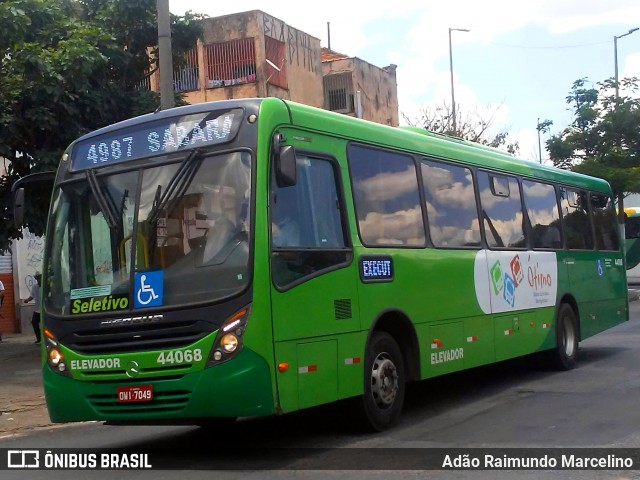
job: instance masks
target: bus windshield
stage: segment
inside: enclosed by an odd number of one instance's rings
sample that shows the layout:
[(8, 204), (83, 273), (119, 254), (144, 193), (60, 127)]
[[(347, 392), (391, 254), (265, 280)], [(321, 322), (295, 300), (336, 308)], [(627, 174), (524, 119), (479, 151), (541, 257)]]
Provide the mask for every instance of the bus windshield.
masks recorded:
[(214, 302), (238, 293), (248, 285), (249, 246), (249, 207), (251, 203), (251, 158), (249, 153), (239, 152), (205, 156), (198, 151), (193, 150), (178, 162), (120, 173), (96, 175), (91, 170), (84, 177), (60, 185), (53, 196), (49, 246), (44, 287), (44, 305), (48, 313), (59, 315), (74, 315), (135, 308), (133, 297), (134, 275), (139, 272), (162, 271), (162, 306)]

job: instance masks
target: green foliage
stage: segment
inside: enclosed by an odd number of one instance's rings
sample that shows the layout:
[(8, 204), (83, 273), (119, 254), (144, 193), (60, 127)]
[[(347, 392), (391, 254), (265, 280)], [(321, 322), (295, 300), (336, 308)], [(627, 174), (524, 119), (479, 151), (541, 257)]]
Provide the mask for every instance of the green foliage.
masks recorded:
[[(567, 98), (567, 104), (572, 105), (575, 120), (559, 134), (551, 137), (546, 143), (550, 157), (556, 166), (603, 178), (609, 181), (621, 207), (625, 192), (640, 192), (640, 120), (640, 99), (625, 94), (616, 99), (614, 91), (615, 84), (612, 78), (598, 84), (597, 89), (584, 78), (575, 81)], [(620, 92), (630, 94), (638, 91), (638, 79), (634, 77), (625, 79), (620, 82)]]
[[(11, 239), (21, 235), (12, 222), (10, 188), (14, 180), (30, 173), (55, 169), (64, 150), (74, 139), (87, 132), (130, 117), (154, 111), (159, 105), (159, 95), (139, 86), (157, 67), (155, 53), (157, 41), (156, 0), (2, 0), (0, 4), (0, 131), (0, 157), (4, 158), (7, 175), (0, 183), (0, 249), (7, 247)], [(201, 27), (197, 21), (201, 16), (189, 13), (183, 17), (172, 16), (172, 35), (176, 66), (180, 64), (201, 34)], [(33, 234), (42, 234), (49, 201), (49, 186), (34, 193), (30, 190), (26, 197), (39, 201), (31, 207), (27, 203), (26, 222)]]

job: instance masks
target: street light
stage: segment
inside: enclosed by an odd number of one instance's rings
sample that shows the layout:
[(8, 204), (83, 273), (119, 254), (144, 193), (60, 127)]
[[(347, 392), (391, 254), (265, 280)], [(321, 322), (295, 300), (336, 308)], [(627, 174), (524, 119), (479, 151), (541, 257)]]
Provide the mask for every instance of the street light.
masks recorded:
[(453, 133), (455, 134), (457, 130), (456, 121), (455, 101), (454, 88), (453, 66), (452, 55), (452, 49), (451, 32), (454, 31), (467, 32), (471, 31), (467, 29), (463, 29), (453, 28), (449, 27), (448, 31), (449, 39), (449, 53), (450, 67), (451, 89), (452, 117), (453, 117)]
[[(619, 102), (618, 65), (617, 50), (617, 40), (633, 33), (639, 29), (638, 27), (630, 29), (627, 33), (618, 36), (614, 36), (614, 70), (615, 74), (614, 78), (615, 86), (615, 92), (616, 110)], [(621, 234), (621, 238), (625, 238), (625, 217), (623, 201), (623, 195), (620, 194), (618, 204), (618, 219), (620, 226)]]
[(619, 96), (618, 73), (618, 68), (617, 45), (617, 39), (624, 37), (633, 33), (640, 29), (637, 27), (632, 29), (631, 29), (626, 33), (622, 35), (618, 36), (614, 36), (614, 56), (615, 76), (614, 81), (615, 79), (615, 96), (617, 102)]

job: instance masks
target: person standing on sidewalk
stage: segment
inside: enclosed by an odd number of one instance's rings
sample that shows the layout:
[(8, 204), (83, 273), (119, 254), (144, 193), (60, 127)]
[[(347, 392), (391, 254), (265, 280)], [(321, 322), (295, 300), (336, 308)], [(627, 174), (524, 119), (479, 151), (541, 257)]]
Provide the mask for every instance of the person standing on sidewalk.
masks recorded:
[(40, 291), (41, 275), (38, 271), (34, 276), (36, 282), (32, 284), (31, 291), (31, 296), (24, 300), (24, 303), (27, 303), (34, 299), (34, 311), (32, 317), (32, 324), (34, 331), (36, 339), (35, 343), (39, 344), (41, 340), (40, 323), (40, 308), (41, 298)]

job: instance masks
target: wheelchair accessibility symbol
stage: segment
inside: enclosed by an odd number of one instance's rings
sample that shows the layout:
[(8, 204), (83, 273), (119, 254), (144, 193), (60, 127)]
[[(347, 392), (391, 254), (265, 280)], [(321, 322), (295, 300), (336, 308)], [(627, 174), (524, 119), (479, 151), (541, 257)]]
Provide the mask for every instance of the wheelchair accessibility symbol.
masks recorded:
[(598, 276), (602, 277), (604, 274), (604, 269), (603, 260), (601, 259), (597, 259), (597, 272)]
[(134, 308), (140, 308), (163, 305), (163, 271), (151, 271), (147, 272), (139, 272), (135, 274), (134, 285)]

